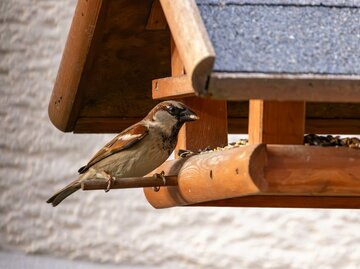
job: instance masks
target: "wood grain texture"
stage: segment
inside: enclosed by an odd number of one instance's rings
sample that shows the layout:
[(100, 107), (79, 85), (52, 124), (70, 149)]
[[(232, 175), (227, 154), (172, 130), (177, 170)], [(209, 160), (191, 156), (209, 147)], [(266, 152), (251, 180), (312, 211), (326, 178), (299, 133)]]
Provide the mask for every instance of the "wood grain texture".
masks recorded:
[(305, 125), (305, 102), (282, 102), (274, 101), (254, 100), (250, 100), (249, 105), (249, 127), (248, 131), (249, 135), (249, 144), (256, 144), (262, 143), (266, 144), (303, 144), (304, 131)]
[(185, 68), (181, 58), (174, 41), (171, 37), (171, 69), (172, 77), (156, 79), (152, 81), (152, 95), (153, 99), (176, 99), (196, 95), (192, 86), (191, 80), (185, 73)]
[(219, 73), (213, 72), (210, 77), (208, 92), (211, 97), (215, 99), (236, 100), (262, 99), (266, 100), (289, 101), (303, 101), (326, 102), (360, 102), (360, 76), (330, 75), (308, 75), (296, 74), (292, 75), (286, 74), (269, 74), (235, 73)]
[(183, 76), (170, 77), (158, 79), (153, 80), (152, 85), (152, 98), (156, 100), (162, 100), (177, 99), (186, 97), (190, 97), (195, 95), (190, 79), (187, 75), (181, 75)]
[(194, 111), (195, 111), (200, 118), (198, 121), (185, 124), (180, 131), (178, 139), (177, 149), (188, 149), (196, 151), (208, 147), (212, 148), (227, 145), (227, 108), (226, 101), (210, 100), (197, 97), (189, 97), (180, 99)]
[[(196, 151), (196, 150), (208, 147), (215, 147), (227, 144), (227, 105), (226, 101), (223, 101), (204, 99), (196, 97), (188, 97), (180, 99), (193, 110), (201, 119), (194, 122), (184, 124), (179, 133), (176, 150), (181, 149), (188, 149)], [(185, 84), (188, 76), (185, 71), (181, 56), (173, 39), (171, 39), (171, 47), (172, 55), (171, 59), (172, 75), (174, 77), (180, 76), (184, 78), (185, 77)]]
[[(186, 74), (185, 68), (184, 64), (175, 42), (173, 36), (171, 36), (170, 44), (171, 52), (171, 71), (172, 77), (177, 76), (182, 76)], [(190, 81), (191, 83), (191, 78)]]
[(320, 195), (324, 194), (329, 195), (360, 195), (360, 151), (349, 148), (320, 147), (298, 146), (289, 146), (272, 145), (267, 147), (267, 157), (268, 161), (264, 171), (265, 177), (269, 184), (267, 193), (296, 194)]
[(332, 119), (315, 119), (309, 118), (311, 119), (306, 119), (305, 124), (305, 133), (326, 134), (345, 134), (349, 135), (354, 134), (360, 134), (360, 119), (348, 119), (344, 118)]
[[(159, 169), (170, 175), (178, 174), (178, 187), (167, 187), (161, 188), (159, 192), (155, 192), (151, 189), (145, 189), (145, 194), (149, 202), (155, 207), (166, 207), (167, 200), (163, 197), (171, 198), (169, 202), (172, 206), (179, 202), (187, 204), (208, 201), (257, 193), (261, 190), (266, 190), (267, 186), (262, 173), (265, 160), (265, 145), (254, 145), (235, 150), (231, 150), (209, 154), (200, 155), (192, 157), (187, 160), (182, 159), (166, 163)], [(223, 183), (226, 178), (226, 184)]]
[(156, 78), (170, 76), (170, 46), (169, 42), (170, 36), (169, 29), (153, 31), (146, 30), (146, 23), (152, 7), (152, 2), (148, 0), (109, 0), (104, 20), (104, 28), (100, 35), (99, 47), (96, 52), (96, 56), (90, 68), (91, 73), (85, 78), (87, 82), (81, 90), (84, 92), (84, 101), (79, 117), (118, 117), (129, 118), (145, 116), (157, 103), (151, 99), (151, 81)]
[(153, 1), (150, 13), (146, 26), (146, 30), (165, 30), (167, 26), (167, 22), (160, 3), (159, 0), (153, 0)]
[(103, 6), (103, 1), (99, 0), (89, 1), (79, 0), (75, 12), (62, 58), (52, 94), (49, 104), (48, 111), (49, 117), (52, 123), (61, 131), (68, 131), (72, 130), (80, 108), (81, 98), (81, 94), (79, 89), (81, 80), (86, 64), (89, 60), (89, 54), (91, 47), (95, 45), (93, 39), (98, 21), (98, 18)]
[(206, 83), (213, 67), (215, 57), (215, 53), (200, 15), (195, 0), (183, 0), (179, 1), (167, 0), (160, 0), (162, 6), (170, 29), (187, 73), (191, 79), (194, 89), (199, 93), (204, 93), (205, 91)]
[[(225, 151), (200, 155), (175, 161), (168, 161), (156, 170), (159, 171), (164, 170), (167, 175), (178, 175), (178, 187), (164, 188), (159, 192), (155, 194), (145, 189), (147, 200), (156, 208), (162, 208), (180, 205), (196, 205), (196, 204), (212, 206), (239, 206), (302, 207), (347, 208), (343, 201), (351, 201), (347, 207), (359, 208), (360, 190), (360, 151), (347, 148), (327, 148), (292, 145), (267, 145), (265, 155), (260, 158), (248, 159), (248, 166), (254, 168), (259, 174), (253, 178), (264, 178), (260, 190), (255, 197), (237, 197), (230, 195), (236, 192), (233, 180), (229, 178), (233, 169), (244, 162), (237, 161), (243, 155), (246, 148), (257, 146), (251, 145), (230, 150), (233, 161), (223, 161), (222, 154), (230, 154)], [(233, 197), (233, 199), (215, 202), (216, 197), (220, 188), (222, 196), (228, 195)], [(211, 182), (210, 172), (211, 170), (213, 178), (216, 170), (217, 182)], [(209, 162), (205, 166), (202, 158), (206, 158)], [(221, 182), (221, 187), (215, 183)], [(203, 204), (207, 199), (208, 203)]]

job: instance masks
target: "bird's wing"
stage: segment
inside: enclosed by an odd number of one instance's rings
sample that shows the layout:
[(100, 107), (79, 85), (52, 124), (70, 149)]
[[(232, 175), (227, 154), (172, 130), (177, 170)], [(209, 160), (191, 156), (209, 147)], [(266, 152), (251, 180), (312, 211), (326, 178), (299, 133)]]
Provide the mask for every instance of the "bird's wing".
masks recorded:
[(149, 131), (148, 127), (140, 123), (138, 123), (128, 128), (119, 134), (94, 155), (87, 165), (82, 167), (78, 171), (79, 173), (83, 173), (96, 163), (114, 154), (126, 149), (135, 144), (145, 137)]

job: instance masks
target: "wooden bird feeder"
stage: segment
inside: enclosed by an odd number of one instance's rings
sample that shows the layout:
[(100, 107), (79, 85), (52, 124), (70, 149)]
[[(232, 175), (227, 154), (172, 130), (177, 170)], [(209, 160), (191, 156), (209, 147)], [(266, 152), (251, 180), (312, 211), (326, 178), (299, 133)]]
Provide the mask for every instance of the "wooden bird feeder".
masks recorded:
[(181, 99), (198, 113), (202, 120), (184, 126), (179, 136), (178, 148), (194, 150), (227, 145), (227, 133), (249, 133), (249, 145), (243, 147), (168, 161), (156, 170), (177, 177), (177, 185), (161, 187), (156, 193), (152, 188), (143, 188), (150, 204), (157, 208), (163, 208), (182, 205), (208, 206), (297, 207), (334, 208), (360, 208), (360, 150), (345, 148), (309, 147), (303, 145), (304, 133), (333, 134), (360, 134), (360, 28), (358, 24), (360, 5), (337, 0), (326, 2), (314, 0), (296, 1), (280, 0), (238, 1), (222, 0), (79, 0), (49, 106), (49, 117), (57, 128), (66, 132), (89, 133), (119, 132), (142, 118), (161, 99)]

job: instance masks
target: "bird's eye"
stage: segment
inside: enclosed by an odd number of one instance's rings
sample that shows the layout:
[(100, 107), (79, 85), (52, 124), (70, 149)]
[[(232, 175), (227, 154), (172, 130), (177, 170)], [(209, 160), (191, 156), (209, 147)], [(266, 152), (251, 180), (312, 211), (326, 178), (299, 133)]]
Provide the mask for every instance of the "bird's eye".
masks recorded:
[(175, 114), (177, 110), (177, 108), (173, 106), (169, 106), (168, 109), (168, 110), (171, 114)]

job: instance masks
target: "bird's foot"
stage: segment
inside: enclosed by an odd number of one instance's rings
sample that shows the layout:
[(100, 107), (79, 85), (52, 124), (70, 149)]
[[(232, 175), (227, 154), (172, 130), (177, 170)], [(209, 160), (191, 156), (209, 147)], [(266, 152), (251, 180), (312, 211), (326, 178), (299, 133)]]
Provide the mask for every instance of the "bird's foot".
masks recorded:
[(108, 179), (108, 184), (106, 189), (105, 192), (110, 192), (108, 191), (112, 188), (111, 187), (113, 184), (115, 180), (116, 179), (112, 176), (110, 174), (108, 178), (107, 181)]
[[(163, 185), (167, 185), (166, 184), (165, 172), (163, 171), (160, 173), (154, 173), (153, 178), (156, 179), (161, 178), (163, 182)], [(158, 192), (160, 190), (160, 186), (155, 186), (154, 189), (155, 192)]]
[(96, 176), (100, 178), (104, 178), (107, 182), (108, 183), (107, 185), (107, 189), (106, 187), (105, 192), (109, 192), (110, 188), (111, 190), (111, 185), (112, 187), (114, 180), (115, 182), (115, 177), (114, 177), (110, 174), (104, 171), (103, 171), (99, 173), (98, 172)]

